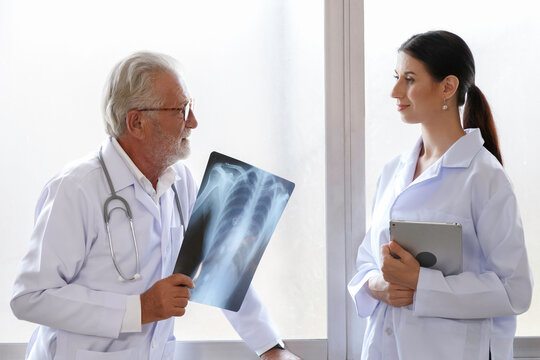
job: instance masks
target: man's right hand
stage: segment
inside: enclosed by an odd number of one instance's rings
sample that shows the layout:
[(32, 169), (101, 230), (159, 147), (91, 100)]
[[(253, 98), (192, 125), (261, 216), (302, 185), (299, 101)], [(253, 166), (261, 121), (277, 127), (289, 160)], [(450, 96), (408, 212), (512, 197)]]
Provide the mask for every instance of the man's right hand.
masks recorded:
[(141, 320), (142, 324), (167, 319), (173, 316), (181, 316), (185, 314), (185, 309), (188, 303), (190, 297), (190, 293), (189, 289), (194, 289), (193, 281), (187, 276), (183, 274), (174, 274), (158, 281), (144, 293), (140, 295), (141, 305)]
[(399, 285), (387, 282), (382, 275), (377, 275), (368, 279), (368, 287), (371, 294), (374, 298), (395, 307), (399, 307), (409, 305), (413, 303), (414, 293), (415, 291), (409, 288)]

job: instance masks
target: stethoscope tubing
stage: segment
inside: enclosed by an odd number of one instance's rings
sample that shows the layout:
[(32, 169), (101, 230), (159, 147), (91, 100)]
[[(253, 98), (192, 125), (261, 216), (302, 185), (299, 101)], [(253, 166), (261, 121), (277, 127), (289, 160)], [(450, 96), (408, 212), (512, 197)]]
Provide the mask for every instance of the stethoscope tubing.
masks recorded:
[[(102, 148), (99, 149), (98, 159), (103, 170), (112, 195), (106, 199), (103, 206), (103, 214), (107, 232), (111, 257), (114, 265), (120, 277), (121, 281), (126, 281), (135, 280), (139, 278), (140, 261), (137, 243), (133, 223), (133, 218), (131, 209), (126, 199), (116, 194), (112, 181), (102, 155)], [(134, 246), (136, 258), (136, 266), (135, 273), (131, 276), (125, 275), (120, 268), (115, 255), (109, 223), (111, 213), (116, 210), (123, 210), (129, 220), (132, 240)], [(174, 184), (171, 185), (175, 196), (176, 205), (178, 209), (184, 236), (186, 231), (184, 223), (184, 219), (178, 194), (177, 190)], [(109, 211), (108, 209), (110, 202), (115, 200), (120, 201), (124, 206), (124, 208), (118, 206), (113, 208)]]

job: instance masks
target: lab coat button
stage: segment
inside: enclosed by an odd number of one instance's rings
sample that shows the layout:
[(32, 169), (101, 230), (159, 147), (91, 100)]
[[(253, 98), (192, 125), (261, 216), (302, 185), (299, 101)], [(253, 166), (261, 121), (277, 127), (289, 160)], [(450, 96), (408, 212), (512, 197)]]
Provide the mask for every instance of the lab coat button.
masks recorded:
[(393, 332), (391, 328), (386, 328), (385, 331), (388, 336), (394, 335), (393, 334)]
[(151, 346), (153, 348), (155, 348), (155, 341), (152, 341)]

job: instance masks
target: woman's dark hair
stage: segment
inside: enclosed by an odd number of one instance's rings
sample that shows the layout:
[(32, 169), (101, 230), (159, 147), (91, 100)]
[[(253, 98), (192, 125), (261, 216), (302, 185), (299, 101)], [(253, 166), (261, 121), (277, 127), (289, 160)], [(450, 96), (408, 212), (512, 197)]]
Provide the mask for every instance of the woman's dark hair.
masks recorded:
[(463, 115), (463, 128), (479, 128), (484, 139), (484, 145), (498, 160), (502, 164), (502, 159), (498, 142), (498, 138), (490, 107), (484, 95), (475, 84), (475, 66), (472, 54), (468, 46), (458, 35), (445, 31), (431, 31), (415, 35), (402, 44), (398, 51), (401, 51), (424, 63), (427, 70), (436, 81), (441, 81), (449, 75), (455, 75), (459, 81), (457, 92), (457, 102), (459, 107), (465, 104)]

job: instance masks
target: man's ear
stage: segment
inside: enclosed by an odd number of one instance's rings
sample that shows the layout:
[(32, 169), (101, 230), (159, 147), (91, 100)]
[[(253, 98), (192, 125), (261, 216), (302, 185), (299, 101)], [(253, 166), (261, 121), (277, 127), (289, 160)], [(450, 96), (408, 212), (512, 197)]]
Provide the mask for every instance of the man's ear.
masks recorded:
[(140, 139), (144, 137), (144, 125), (142, 119), (142, 115), (140, 111), (136, 110), (131, 110), (127, 113), (126, 120), (126, 132), (132, 136), (136, 138)]
[(445, 99), (448, 99), (452, 98), (457, 91), (459, 86), (459, 80), (456, 76), (452, 75), (448, 76), (442, 80), (443, 95)]

